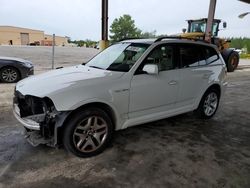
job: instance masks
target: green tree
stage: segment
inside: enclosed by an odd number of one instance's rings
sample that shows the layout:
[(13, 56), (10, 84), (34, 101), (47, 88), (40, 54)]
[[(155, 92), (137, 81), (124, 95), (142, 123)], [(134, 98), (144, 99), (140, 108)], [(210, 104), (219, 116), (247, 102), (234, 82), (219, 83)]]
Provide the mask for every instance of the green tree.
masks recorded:
[(72, 42), (70, 37), (66, 36), (64, 37), (67, 38), (68, 43), (71, 43)]
[(156, 34), (156, 30), (155, 30), (151, 32), (146, 32), (142, 33), (140, 37), (143, 38), (156, 38), (157, 37)]
[(142, 32), (140, 32), (142, 31), (135, 26), (135, 22), (130, 15), (124, 15), (119, 18), (116, 18), (113, 22), (111, 26), (110, 31), (113, 34), (109, 36), (112, 41), (118, 41), (122, 39), (129, 38), (133, 38), (140, 37)]
[(246, 48), (247, 48), (247, 52), (250, 53), (250, 38), (231, 38), (231, 40), (230, 47), (239, 49)]

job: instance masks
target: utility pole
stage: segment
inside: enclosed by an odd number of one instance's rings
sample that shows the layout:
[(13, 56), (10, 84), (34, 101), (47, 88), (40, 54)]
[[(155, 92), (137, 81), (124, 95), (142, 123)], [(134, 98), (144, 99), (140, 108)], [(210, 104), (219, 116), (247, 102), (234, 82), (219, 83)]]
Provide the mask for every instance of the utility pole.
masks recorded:
[(102, 0), (102, 34), (100, 44), (100, 49), (103, 50), (108, 47), (108, 0)]
[(211, 42), (212, 31), (214, 16), (215, 16), (215, 12), (217, 0), (210, 0), (210, 4), (209, 8), (208, 17), (206, 29), (205, 36), (205, 40), (209, 42), (210, 44)]
[(52, 69), (54, 69), (54, 65), (55, 51), (55, 34), (53, 34), (52, 48)]

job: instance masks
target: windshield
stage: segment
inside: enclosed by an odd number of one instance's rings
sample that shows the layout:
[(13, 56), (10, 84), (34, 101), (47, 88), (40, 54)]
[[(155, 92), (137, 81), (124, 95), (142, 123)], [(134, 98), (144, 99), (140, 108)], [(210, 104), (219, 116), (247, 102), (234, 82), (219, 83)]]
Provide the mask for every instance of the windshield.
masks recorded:
[[(200, 32), (205, 33), (206, 29), (206, 24), (207, 26), (206, 22), (202, 21), (195, 21), (191, 23), (190, 33), (191, 32)], [(213, 22), (212, 31), (212, 36), (216, 36), (218, 35), (218, 31), (219, 23), (217, 22)]]
[(120, 44), (115, 44), (106, 49), (102, 52), (100, 53), (92, 59), (86, 64), (86, 66), (107, 70), (117, 71), (122, 72), (128, 72), (138, 59), (139, 59), (149, 46), (149, 44), (145, 44), (127, 43), (118, 43)]
[(206, 25), (206, 24), (207, 23), (198, 21), (196, 22), (192, 22), (191, 25), (191, 32), (201, 32), (205, 33)]

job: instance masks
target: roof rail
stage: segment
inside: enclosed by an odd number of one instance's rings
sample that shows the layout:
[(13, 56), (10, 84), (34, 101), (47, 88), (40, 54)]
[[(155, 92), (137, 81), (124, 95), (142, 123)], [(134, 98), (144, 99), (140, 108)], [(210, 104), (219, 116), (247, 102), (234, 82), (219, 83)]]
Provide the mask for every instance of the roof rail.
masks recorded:
[(117, 41), (119, 42), (123, 42), (121, 41), (130, 40), (139, 39), (143, 39), (145, 38), (136, 37), (132, 37), (130, 38), (124, 38)]
[(157, 42), (161, 41), (165, 39), (184, 39), (196, 41), (207, 42), (204, 40), (195, 38), (191, 38), (178, 36), (162, 36), (164, 37), (160, 37), (155, 40), (155, 42)]

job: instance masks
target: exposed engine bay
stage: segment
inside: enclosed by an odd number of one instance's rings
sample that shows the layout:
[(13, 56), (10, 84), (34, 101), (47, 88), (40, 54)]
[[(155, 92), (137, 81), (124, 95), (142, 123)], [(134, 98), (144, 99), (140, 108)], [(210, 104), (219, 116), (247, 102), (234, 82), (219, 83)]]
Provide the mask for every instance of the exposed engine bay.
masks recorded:
[(45, 144), (51, 146), (57, 146), (57, 128), (61, 126), (63, 121), (60, 121), (58, 120), (59, 115), (61, 120), (61, 116), (65, 116), (62, 120), (66, 118), (66, 112), (58, 112), (55, 108), (53, 102), (49, 98), (45, 97), (46, 98), (41, 98), (29, 95), (22, 95), (20, 92), (16, 91), (15, 92), (13, 103), (14, 107), (14, 114), (18, 120), (22, 122), (25, 126), (25, 136), (28, 141), (34, 146), (41, 144)]

